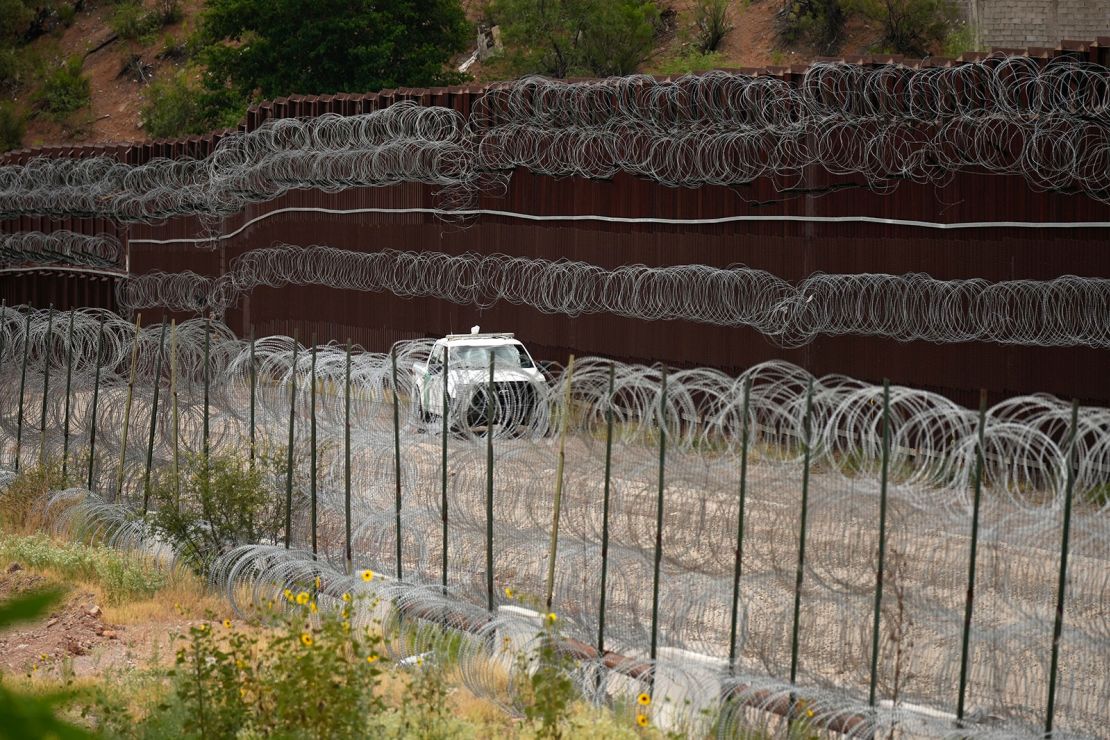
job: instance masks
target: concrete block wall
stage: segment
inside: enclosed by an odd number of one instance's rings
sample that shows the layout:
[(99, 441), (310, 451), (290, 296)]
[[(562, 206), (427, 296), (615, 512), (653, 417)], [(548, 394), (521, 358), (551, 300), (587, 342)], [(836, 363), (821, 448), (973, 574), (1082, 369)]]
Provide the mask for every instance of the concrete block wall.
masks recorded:
[(964, 0), (967, 18), (976, 27), (978, 35), (977, 46), (982, 49), (997, 47), (1013, 48), (1017, 47), (1042, 46), (1055, 48), (1063, 39), (1093, 41), (1096, 37), (1110, 35), (1110, 0)]

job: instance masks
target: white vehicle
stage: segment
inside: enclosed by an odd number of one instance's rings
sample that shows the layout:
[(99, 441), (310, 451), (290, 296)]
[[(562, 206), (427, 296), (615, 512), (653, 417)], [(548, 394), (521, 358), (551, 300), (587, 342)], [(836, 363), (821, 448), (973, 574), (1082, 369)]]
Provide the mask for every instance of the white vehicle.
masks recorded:
[(534, 424), (546, 395), (547, 379), (521, 342), (515, 339), (513, 333), (479, 333), (475, 326), (470, 334), (455, 334), (436, 341), (426, 362), (413, 363), (413, 412), (419, 420), (427, 422), (443, 416), (445, 387), (448, 419), (454, 427), (486, 427), (491, 356), (494, 364), (493, 387), (493, 423), (508, 427)]

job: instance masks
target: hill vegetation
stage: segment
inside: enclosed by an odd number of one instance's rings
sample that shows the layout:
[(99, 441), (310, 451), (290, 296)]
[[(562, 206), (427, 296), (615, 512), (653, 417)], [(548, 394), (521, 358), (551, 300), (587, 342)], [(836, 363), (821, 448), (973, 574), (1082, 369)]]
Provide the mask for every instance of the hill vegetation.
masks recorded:
[[(815, 56), (889, 52), (918, 57), (930, 54), (955, 55), (970, 48), (972, 33), (961, 21), (953, 0), (543, 0), (388, 0), (272, 2), (268, 0), (0, 0), (0, 150), (54, 143), (127, 141), (188, 135), (237, 125), (249, 104), (294, 94), (322, 94), (488, 81), (530, 73), (564, 77), (644, 73), (677, 74), (720, 67), (742, 68), (803, 64)], [(493, 39), (501, 51), (459, 70), (481, 35)]]

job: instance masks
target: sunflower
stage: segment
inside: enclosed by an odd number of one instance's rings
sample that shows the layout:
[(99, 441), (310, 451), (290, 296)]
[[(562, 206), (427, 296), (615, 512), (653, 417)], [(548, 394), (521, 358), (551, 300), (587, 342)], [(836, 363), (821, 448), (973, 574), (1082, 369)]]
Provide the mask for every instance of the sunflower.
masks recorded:
[(309, 609), (311, 613), (317, 613), (318, 609), (317, 605), (315, 601), (311, 601), (308, 605)]
[(512, 599), (514, 596), (514, 590), (510, 587), (504, 587), (504, 593), (507, 598)]
[(302, 591), (296, 595), (296, 603), (303, 606), (308, 603), (310, 599), (310, 595), (306, 592)]
[(378, 662), (379, 656), (375, 654), (370, 654), (372, 655), (367, 656), (367, 662), (371, 664)]
[(313, 644), (313, 638), (311, 634), (307, 632), (301, 633), (300, 639), (302, 643), (305, 647), (311, 647)]
[(223, 626), (227, 629), (231, 629), (232, 625), (232, 621), (230, 619), (227, 619), (223, 620)]
[(549, 624), (554, 624), (557, 620), (557, 615), (553, 612), (551, 612), (546, 615), (546, 619)]
[(650, 721), (647, 715), (639, 712), (636, 716), (636, 720), (637, 724), (641, 727), (647, 727)]
[(349, 603), (351, 601), (351, 597), (350, 594), (346, 592), (342, 594), (342, 600)]
[(637, 701), (639, 705), (646, 706), (650, 705), (652, 701), (651, 697), (648, 693), (645, 692), (638, 694)]
[(369, 569), (361, 571), (361, 577), (364, 582), (371, 582), (375, 575), (373, 571)]

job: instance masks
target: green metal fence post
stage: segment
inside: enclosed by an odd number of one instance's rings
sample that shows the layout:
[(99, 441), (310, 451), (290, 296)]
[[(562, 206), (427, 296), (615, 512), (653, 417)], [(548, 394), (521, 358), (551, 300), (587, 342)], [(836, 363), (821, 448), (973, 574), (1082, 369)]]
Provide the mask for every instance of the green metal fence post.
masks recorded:
[(115, 489), (114, 500), (121, 501), (125, 470), (130, 414), (132, 406), (134, 386), (137, 366), (137, 360), (141, 329), (141, 313), (137, 314), (132, 350), (131, 363), (129, 375), (121, 440), (119, 468), (117, 475), (117, 484)]
[(94, 376), (93, 396), (91, 412), (90, 444), (87, 483), (88, 490), (93, 491), (95, 458), (98, 406), (100, 383), (102, 351), (103, 347), (105, 316), (101, 313), (99, 324)]
[(143, 516), (147, 514), (149, 507), (150, 483), (154, 445), (157, 427), (160, 387), (163, 366), (165, 339), (167, 325), (165, 316), (163, 314), (157, 353), (156, 369), (153, 381), (153, 395), (151, 413), (151, 419), (147, 450), (143, 487)]
[(613, 413), (615, 365), (611, 364), (609, 370), (606, 415), (606, 441), (603, 495), (603, 522), (601, 552), (601, 565), (598, 632), (597, 645), (599, 659), (604, 655), (605, 619), (606, 614), (609, 535), (609, 526), (611, 482), (612, 441), (613, 433)]
[(884, 379), (883, 384), (881, 468), (879, 532), (878, 537), (878, 558), (876, 572), (876, 588), (873, 613), (871, 658), (869, 696), (869, 706), (875, 708), (877, 680), (880, 619), (884, 580), (884, 563), (885, 557), (889, 462), (891, 430), (890, 425), (890, 393), (889, 380)]
[(298, 355), (298, 343), (295, 329), (292, 338), (292, 357), (290, 369), (290, 411), (289, 415), (287, 455), (285, 517), (285, 532), (284, 543), (285, 549), (289, 549), (291, 542), (292, 512), (292, 495), (294, 471), (294, 445), (296, 402), (296, 379)]
[(969, 657), (969, 645), (974, 599), (981, 496), (985, 449), (985, 433), (987, 402), (987, 394), (984, 388), (980, 393), (974, 479), (973, 507), (970, 540), (969, 565), (962, 636), (961, 658), (958, 694), (957, 719), (957, 726), (962, 726), (964, 716)]
[(255, 361), (255, 341), (254, 326), (250, 328), (249, 387), (250, 391), (249, 406), (249, 459), (250, 469), (254, 471), (256, 458), (256, 399), (257, 371)]
[(551, 612), (553, 604), (555, 571), (556, 565), (565, 461), (565, 445), (572, 409), (572, 386), (575, 356), (571, 354), (564, 375), (565, 384), (561, 424), (557, 455), (555, 490), (553, 500), (552, 529), (550, 538), (546, 588), (546, 609)]
[(204, 346), (203, 393), (203, 426), (202, 433), (203, 465), (206, 478), (209, 468), (210, 446), (210, 347), (211, 327), (210, 318), (205, 317)]
[(399, 394), (397, 362), (397, 346), (395, 343), (391, 349), (391, 356), (394, 448), (395, 506), (396, 558), (396, 577), (398, 581), (403, 580), (402, 557), (402, 526), (401, 521), (402, 505), (400, 431)]
[(655, 537), (653, 578), (650, 659), (654, 663), (657, 657), (658, 629), (658, 615), (662, 550), (662, 531), (664, 519), (664, 500), (666, 441), (667, 369), (664, 365), (662, 369), (659, 411), (659, 455)]
[(53, 353), (53, 328), (54, 308), (52, 302), (49, 306), (47, 334), (44, 341), (43, 364), (44, 369), (43, 380), (43, 386), (40, 423), (40, 439), (39, 466), (44, 467), (46, 460), (46, 443), (47, 431), (46, 426), (49, 397), (50, 364)]
[(731, 605), (730, 629), (729, 667), (730, 673), (735, 670), (736, 658), (736, 639), (738, 628), (738, 618), (739, 588), (742, 570), (743, 540), (744, 536), (748, 458), (750, 434), (749, 412), (751, 381), (750, 376), (745, 379), (743, 390), (742, 411), (740, 475), (739, 488), (739, 505), (737, 527), (737, 542), (735, 556)]
[(445, 343), (443, 349), (441, 415), (442, 434), (441, 443), (441, 508), (442, 530), (442, 583), (443, 593), (446, 593), (448, 582), (448, 447), (449, 420), (448, 422), (449, 405), (448, 392), (449, 392), (448, 377), (449, 350)]
[(317, 421), (316, 414), (317, 374), (317, 338), (314, 332), (312, 338), (312, 347), (310, 380), (311, 384), (310, 397), (310, 520), (312, 549), (313, 555), (318, 555), (317, 510)]
[(486, 434), (487, 441), (486, 480), (486, 564), (487, 609), (492, 612), (494, 608), (494, 585), (493, 520), (494, 512), (493, 501), (494, 487), (493, 474), (494, 456), (493, 452), (494, 416), (494, 397), (495, 389), (494, 378), (495, 368), (494, 353), (490, 351), (489, 378), (487, 390), (485, 421), (487, 425)]
[(805, 557), (806, 533), (810, 469), (812, 452), (811, 435), (813, 390), (814, 382), (812, 376), (808, 384), (803, 425), (803, 438), (804, 460), (800, 519), (799, 550), (797, 567), (796, 571), (791, 651), (790, 683), (795, 685), (797, 676), (799, 645), (799, 631), (800, 609)]
[(351, 340), (348, 336), (346, 348), (345, 383), (345, 539), (345, 559), (346, 571), (348, 575), (352, 572), (352, 536), (351, 513), (351, 422), (350, 418), (351, 396)]
[(1065, 495), (1065, 502), (1056, 609), (1054, 624), (1045, 727), (1045, 738), (1049, 737), (1053, 734), (1060, 640), (1062, 635), (1067, 579), (1067, 571), (1069, 552), (1070, 523), (1075, 483), (1076, 469), (1075, 453), (1078, 435), (1078, 401), (1073, 400), (1071, 412), (1071, 422), (1067, 455), (1067, 477)]
[(29, 357), (30, 327), (32, 309), (28, 306), (25, 322), (24, 341), (24, 347), (19, 395), (17, 429), (15, 460), (14, 468), (16, 472), (20, 471), (22, 440), (22, 434), (24, 414), (24, 398), (27, 368)]
[[(75, 310), (70, 309), (67, 333), (67, 355), (66, 394), (64, 404), (63, 439), (62, 472), (63, 481), (68, 478), (68, 459), (71, 413), (72, 370), (73, 366), (73, 333)], [(0, 347), (0, 355), (2, 355), (2, 347)]]

